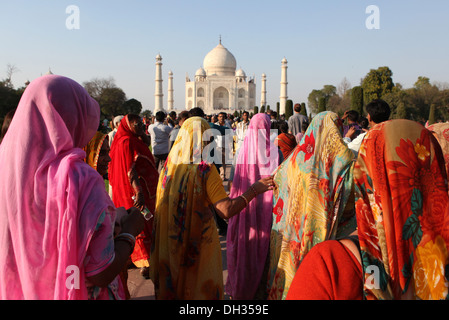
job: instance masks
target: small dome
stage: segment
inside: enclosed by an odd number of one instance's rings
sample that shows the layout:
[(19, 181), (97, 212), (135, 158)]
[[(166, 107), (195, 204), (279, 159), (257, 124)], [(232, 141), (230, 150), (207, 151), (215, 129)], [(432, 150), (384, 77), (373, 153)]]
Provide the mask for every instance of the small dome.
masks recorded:
[(196, 71), (195, 76), (206, 76), (206, 71), (202, 68), (200, 68)]
[(235, 76), (238, 77), (246, 77), (246, 75), (244, 71), (240, 68), (240, 69), (236, 71)]
[(207, 75), (215, 74), (219, 76), (235, 76), (236, 64), (237, 66), (236, 60), (232, 53), (230, 52), (220, 43), (220, 44), (207, 54), (204, 60), (203, 65), (206, 71)]

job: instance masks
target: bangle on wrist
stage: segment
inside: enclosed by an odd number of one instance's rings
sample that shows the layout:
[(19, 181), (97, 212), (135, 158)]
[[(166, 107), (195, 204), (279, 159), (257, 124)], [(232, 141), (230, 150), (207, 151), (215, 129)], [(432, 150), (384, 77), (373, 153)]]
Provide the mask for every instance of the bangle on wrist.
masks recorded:
[(258, 194), (254, 187), (253, 186), (252, 184), (250, 187), (251, 188), (253, 192), (255, 197), (259, 196), (258, 195)]
[(246, 205), (246, 208), (249, 204), (249, 203), (246, 197), (242, 194), (243, 195), (238, 196), (241, 198), (245, 201)]
[(130, 244), (131, 249), (130, 254), (134, 251), (135, 244), (136, 242), (136, 238), (132, 235), (128, 233), (121, 233), (114, 239), (117, 241), (125, 241), (129, 244)]

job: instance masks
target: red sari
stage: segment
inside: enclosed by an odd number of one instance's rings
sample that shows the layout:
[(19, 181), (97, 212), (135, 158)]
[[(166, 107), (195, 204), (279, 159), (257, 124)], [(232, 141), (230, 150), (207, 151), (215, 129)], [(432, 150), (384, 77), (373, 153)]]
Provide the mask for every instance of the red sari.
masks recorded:
[[(109, 167), (109, 177), (112, 188), (112, 193), (113, 201), (116, 207), (125, 207), (126, 209), (133, 208), (135, 192), (130, 182), (129, 175), (132, 168), (136, 169), (144, 195), (146, 207), (154, 214), (155, 209), (156, 191), (159, 174), (156, 168), (154, 158), (148, 147), (131, 131), (127, 115), (122, 120), (116, 134), (110, 151), (111, 161)], [(146, 223), (144, 231), (136, 238), (136, 245), (131, 257), (132, 262), (138, 267), (149, 267), (149, 262), (151, 246), (151, 236), (153, 220)]]

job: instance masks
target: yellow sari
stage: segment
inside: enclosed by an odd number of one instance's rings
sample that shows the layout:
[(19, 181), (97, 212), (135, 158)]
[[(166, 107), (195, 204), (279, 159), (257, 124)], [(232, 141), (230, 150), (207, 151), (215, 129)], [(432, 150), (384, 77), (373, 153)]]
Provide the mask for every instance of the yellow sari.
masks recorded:
[(156, 299), (161, 300), (175, 299), (180, 300), (212, 300), (223, 299), (223, 275), (221, 249), (216, 225), (209, 205), (227, 196), (221, 183), (222, 193), (218, 187), (220, 197), (211, 197), (211, 183), (218, 174), (216, 168), (199, 159), (208, 142), (202, 139), (204, 132), (210, 128), (208, 124), (203, 118), (193, 117), (184, 122), (166, 162), (158, 183), (153, 235), (154, 239), (151, 254), (152, 264), (150, 268), (150, 276), (155, 286)]

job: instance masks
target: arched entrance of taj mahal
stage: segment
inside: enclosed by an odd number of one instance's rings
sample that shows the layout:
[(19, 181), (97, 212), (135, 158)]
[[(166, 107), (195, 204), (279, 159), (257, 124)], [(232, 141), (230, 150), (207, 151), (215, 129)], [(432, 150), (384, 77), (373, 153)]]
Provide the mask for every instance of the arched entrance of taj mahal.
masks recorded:
[(229, 104), (230, 102), (230, 94), (228, 90), (224, 87), (219, 87), (214, 91), (213, 98), (213, 105), (215, 110), (229, 110), (230, 108)]

